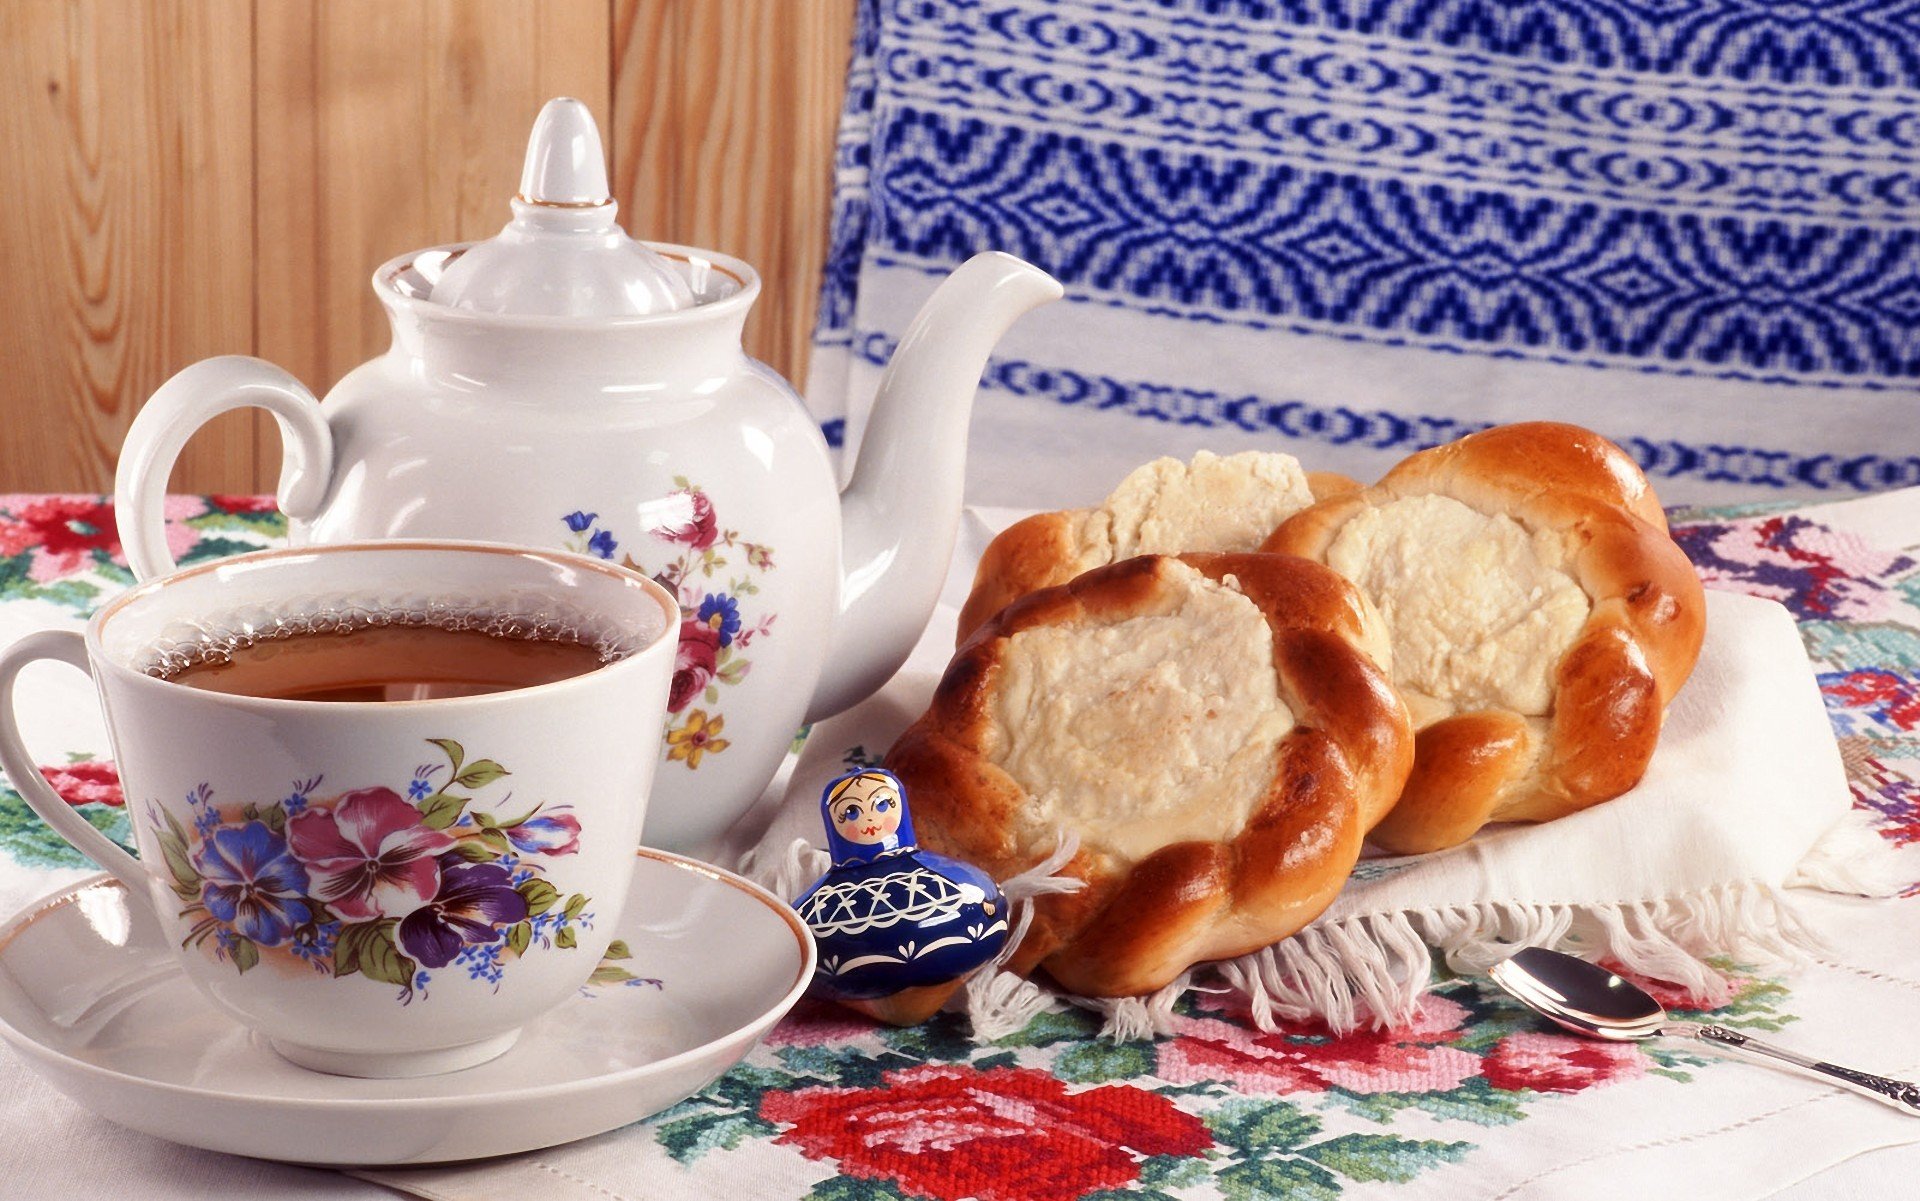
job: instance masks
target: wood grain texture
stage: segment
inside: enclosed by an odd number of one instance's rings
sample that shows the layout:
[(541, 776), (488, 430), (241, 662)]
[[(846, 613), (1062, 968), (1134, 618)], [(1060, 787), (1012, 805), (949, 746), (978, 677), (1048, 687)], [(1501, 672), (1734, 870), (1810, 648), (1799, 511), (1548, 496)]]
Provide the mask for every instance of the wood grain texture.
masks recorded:
[[(350, 369), (386, 349), (390, 339), (387, 321), (368, 283), (374, 268), (393, 256), (430, 245), (489, 237), (508, 221), (530, 124), (546, 98), (569, 94), (585, 100), (603, 123), (608, 118), (610, 48), (607, 0), (558, 0), (479, 4), (442, 0), (259, 0), (256, 50), (259, 72), (256, 166), (258, 178), (258, 351), (322, 394)], [(279, 461), (277, 430), (264, 421), (260, 455), (270, 487)]]
[[(252, 344), (252, 177), (245, 149), (252, 140), (251, 4), (246, 0), (130, 5), (104, 0), (0, 5), (0, 172), (12, 183), (11, 216), (0, 224), (0, 275), (6, 282), (5, 318), (0, 327), (0, 491), (97, 489), (110, 481), (117, 449), (137, 404), (173, 371), (205, 356), (249, 350)], [(218, 421), (187, 449), (177, 479), (211, 489), (250, 488), (255, 480), (253, 414), (237, 414)]]
[[(767, 284), (748, 334), (750, 351), (794, 379), (803, 375), (828, 227), (833, 142), (851, 30), (851, 0), (9, 0), (0, 4), (0, 161), (26, 202), (0, 230), (0, 261), (9, 289), (0, 358), (0, 491), (109, 489), (114, 458), (132, 412), (174, 370), (214, 353), (253, 353), (282, 365), (318, 392), (387, 346), (390, 333), (367, 282), (378, 263), (412, 248), (489, 236), (507, 221), (529, 124), (545, 98), (573, 94), (592, 106), (606, 133), (623, 220), (637, 236), (709, 245), (754, 262)], [(245, 414), (225, 418), (191, 443), (173, 483), (188, 490), (271, 488), (281, 458), (273, 422)]]
[(828, 234), (835, 136), (853, 27), (854, 0), (614, 0), (613, 163), (615, 188), (629, 230), (641, 237), (710, 247), (744, 258), (763, 275), (764, 289), (746, 333), (748, 351), (796, 382), (804, 379)]

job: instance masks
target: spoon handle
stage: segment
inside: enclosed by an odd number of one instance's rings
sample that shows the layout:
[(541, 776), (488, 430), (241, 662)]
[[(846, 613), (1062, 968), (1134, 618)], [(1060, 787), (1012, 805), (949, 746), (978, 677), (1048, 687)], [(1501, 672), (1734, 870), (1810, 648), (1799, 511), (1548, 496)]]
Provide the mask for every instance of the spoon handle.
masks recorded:
[(1864, 1072), (1807, 1057), (1719, 1025), (1694, 1023), (1670, 1023), (1659, 1028), (1659, 1035), (1702, 1041), (1730, 1051), (1739, 1057), (1785, 1065), (1800, 1073), (1872, 1098), (1910, 1115), (1920, 1116), (1920, 1085)]

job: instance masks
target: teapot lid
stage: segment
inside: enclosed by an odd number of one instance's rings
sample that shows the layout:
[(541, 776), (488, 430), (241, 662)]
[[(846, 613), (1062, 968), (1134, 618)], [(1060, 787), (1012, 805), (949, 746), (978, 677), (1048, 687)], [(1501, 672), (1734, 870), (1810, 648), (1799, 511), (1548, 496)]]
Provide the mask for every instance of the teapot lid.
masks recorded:
[(429, 298), (434, 303), (494, 314), (557, 316), (630, 316), (679, 311), (698, 303), (686, 279), (665, 258), (629, 236), (615, 221), (618, 205), (611, 196), (601, 139), (589, 108), (579, 100), (565, 97), (548, 101), (537, 118), (529, 140), (519, 194), (512, 201), (514, 217), (496, 237), (470, 246), (450, 261), (434, 283)]

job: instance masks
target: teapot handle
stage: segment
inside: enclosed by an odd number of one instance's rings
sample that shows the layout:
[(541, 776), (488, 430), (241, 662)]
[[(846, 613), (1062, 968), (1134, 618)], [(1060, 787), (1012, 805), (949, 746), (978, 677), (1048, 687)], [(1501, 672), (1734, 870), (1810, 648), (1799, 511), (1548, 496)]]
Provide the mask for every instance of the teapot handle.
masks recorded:
[(198, 362), (180, 371), (160, 387), (137, 414), (123, 445), (116, 474), (115, 503), (120, 539), (136, 578), (142, 581), (171, 572), (176, 565), (165, 538), (165, 494), (170, 471), (189, 437), (209, 420), (231, 410), (253, 406), (269, 410), (279, 427), (285, 456), (277, 493), (278, 505), (289, 518), (304, 520), (316, 516), (327, 493), (333, 465), (333, 438), (319, 404), (311, 392), (287, 372), (265, 361), (245, 356), (222, 356)]

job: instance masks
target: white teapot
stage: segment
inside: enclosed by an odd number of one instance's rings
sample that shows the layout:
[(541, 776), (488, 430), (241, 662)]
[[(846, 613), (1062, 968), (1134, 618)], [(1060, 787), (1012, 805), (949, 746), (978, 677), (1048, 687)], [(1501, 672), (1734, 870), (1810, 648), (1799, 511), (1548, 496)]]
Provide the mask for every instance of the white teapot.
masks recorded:
[(131, 425), (115, 481), (121, 537), (136, 576), (144, 579), (172, 570), (163, 530), (163, 494), (173, 462), (192, 431), (223, 411), (255, 405), (275, 415), (286, 454), (277, 496), (298, 544), (415, 537), (475, 539), (574, 549), (633, 567), (677, 593), (684, 612), (661, 763), (644, 840), (666, 849), (705, 852), (762, 792), (801, 725), (843, 709), (877, 689), (906, 658), (932, 609), (949, 560), (961, 506), (966, 431), (973, 395), (991, 347), (1019, 315), (1062, 294), (1053, 278), (1009, 254), (983, 253), (959, 267), (927, 301), (885, 371), (851, 482), (838, 493), (823, 436), (793, 389), (742, 350), (741, 329), (761, 283), (747, 263), (705, 250), (632, 241), (615, 222), (598, 131), (582, 103), (562, 98), (545, 106), (534, 128), (513, 221), (494, 240), (409, 253), (380, 266), (372, 282), (394, 328), (391, 349), (345, 376), (322, 404), (288, 373), (253, 357), (220, 357), (189, 366), (159, 388)]

